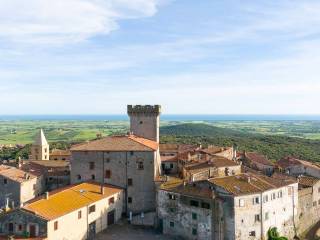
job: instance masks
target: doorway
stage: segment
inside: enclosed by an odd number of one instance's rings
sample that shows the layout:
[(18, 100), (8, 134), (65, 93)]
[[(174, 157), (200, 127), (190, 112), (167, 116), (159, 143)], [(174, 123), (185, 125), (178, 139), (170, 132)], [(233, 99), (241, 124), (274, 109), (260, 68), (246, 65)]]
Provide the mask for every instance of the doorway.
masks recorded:
[(95, 221), (90, 224), (89, 225), (89, 233), (88, 240), (92, 240), (95, 239), (96, 231), (96, 223)]
[(108, 212), (107, 221), (107, 225), (109, 226), (115, 223), (115, 210)]

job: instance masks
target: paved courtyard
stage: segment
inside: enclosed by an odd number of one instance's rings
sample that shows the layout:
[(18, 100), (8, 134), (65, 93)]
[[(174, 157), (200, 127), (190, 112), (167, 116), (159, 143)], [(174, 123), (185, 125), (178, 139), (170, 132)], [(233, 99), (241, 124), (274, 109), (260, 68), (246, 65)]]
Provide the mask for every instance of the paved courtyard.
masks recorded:
[(149, 240), (153, 239), (160, 240), (174, 240), (178, 238), (172, 238), (161, 234), (152, 229), (148, 228), (143, 228), (127, 224), (125, 221), (123, 221), (119, 223), (108, 227), (108, 229), (101, 233), (97, 235), (96, 239), (99, 240)]

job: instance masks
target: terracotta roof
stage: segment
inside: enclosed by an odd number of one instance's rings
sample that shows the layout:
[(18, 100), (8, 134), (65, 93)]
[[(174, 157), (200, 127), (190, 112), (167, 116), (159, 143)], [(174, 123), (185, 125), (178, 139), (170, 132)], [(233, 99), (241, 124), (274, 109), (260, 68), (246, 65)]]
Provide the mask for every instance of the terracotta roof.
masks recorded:
[(26, 171), (13, 167), (5, 165), (0, 165), (0, 175), (4, 177), (13, 181), (21, 183), (24, 182), (28, 181), (37, 177), (35, 174), (32, 174)]
[(235, 162), (223, 157), (213, 156), (215, 157), (211, 157), (210, 160), (204, 162), (200, 162), (192, 163), (185, 165), (185, 169), (188, 171), (194, 172), (198, 172), (198, 170), (215, 167), (217, 168), (224, 167), (238, 166), (240, 165)]
[(298, 177), (298, 183), (303, 186), (306, 187), (311, 187), (313, 186), (320, 181), (320, 179), (313, 177), (303, 175)]
[(68, 150), (54, 149), (53, 149), (51, 153), (50, 152), (50, 156), (70, 156), (71, 154), (72, 153)]
[(253, 162), (259, 163), (265, 165), (269, 166), (273, 166), (274, 164), (267, 159), (267, 157), (259, 153), (253, 152), (246, 152), (245, 154), (246, 158)]
[(123, 136), (113, 136), (80, 144), (76, 145), (71, 148), (71, 151), (115, 151), (119, 152), (124, 151), (156, 151), (158, 148), (158, 143), (154, 141), (132, 135), (127, 135)]
[(205, 189), (195, 185), (191, 184), (187, 184), (179, 183), (181, 184), (177, 184), (171, 187), (163, 187), (160, 189), (169, 192), (171, 192), (194, 197), (207, 198), (212, 199), (214, 198), (214, 194), (213, 191), (207, 188), (205, 188)]
[(239, 175), (226, 177), (209, 179), (208, 181), (217, 186), (221, 187), (226, 191), (236, 196), (238, 195), (242, 195), (258, 193), (285, 186), (286, 186), (295, 182), (287, 182), (285, 183), (276, 179), (268, 177), (263, 175), (259, 175), (250, 173), (244, 173)]
[(122, 191), (121, 189), (108, 185), (104, 185), (104, 195), (101, 194), (101, 188), (100, 184), (91, 182), (93, 183), (86, 182), (77, 185), (69, 186), (65, 188), (49, 193), (49, 199), (41, 198), (36, 199), (32, 201), (22, 208), (44, 218), (48, 220), (52, 220), (84, 207), (94, 203), (100, 200), (111, 196)]
[(214, 154), (222, 152), (227, 150), (231, 148), (228, 148), (220, 147), (212, 145), (207, 148), (199, 150), (201, 152), (208, 154)]
[(177, 162), (178, 161), (178, 157), (176, 156), (161, 156), (161, 162)]
[(290, 166), (298, 165), (302, 165), (308, 167), (314, 168), (315, 169), (320, 170), (320, 164), (318, 163), (309, 162), (304, 160), (299, 159), (292, 157), (287, 157), (283, 158), (278, 161), (277, 160), (277, 165), (282, 168), (286, 168)]
[(71, 164), (67, 161), (61, 160), (40, 160), (38, 161), (31, 161), (28, 163), (32, 164), (46, 167), (54, 168), (57, 167), (67, 167)]

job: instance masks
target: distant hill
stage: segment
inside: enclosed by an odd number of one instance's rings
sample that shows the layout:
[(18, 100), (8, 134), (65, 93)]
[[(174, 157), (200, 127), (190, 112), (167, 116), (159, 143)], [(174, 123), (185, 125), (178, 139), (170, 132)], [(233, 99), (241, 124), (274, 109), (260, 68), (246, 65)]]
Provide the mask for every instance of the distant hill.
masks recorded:
[(207, 124), (198, 123), (196, 124), (188, 123), (184, 124), (174, 125), (162, 127), (160, 130), (161, 142), (165, 143), (168, 142), (202, 144), (212, 144), (222, 146), (231, 146), (234, 144), (238, 145), (239, 150), (256, 151), (266, 155), (272, 160), (276, 160), (289, 155), (298, 157), (302, 159), (314, 161), (320, 161), (320, 140), (311, 140), (300, 138), (272, 135), (253, 134), (222, 128), (212, 126)]

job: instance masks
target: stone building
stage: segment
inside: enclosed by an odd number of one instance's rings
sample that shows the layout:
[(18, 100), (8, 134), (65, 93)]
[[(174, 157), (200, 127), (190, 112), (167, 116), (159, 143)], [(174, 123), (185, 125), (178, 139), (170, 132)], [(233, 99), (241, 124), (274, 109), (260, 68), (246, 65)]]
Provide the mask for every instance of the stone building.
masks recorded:
[(162, 173), (166, 175), (178, 174), (178, 156), (161, 156), (161, 165)]
[(318, 163), (314, 163), (292, 157), (287, 157), (280, 159), (276, 164), (280, 171), (294, 176), (301, 175), (307, 175), (312, 176), (318, 178), (320, 178), (320, 164)]
[(298, 183), (294, 181), (284, 182), (262, 175), (251, 174), (250, 173), (233, 176), (218, 178), (214, 178), (200, 184), (209, 186), (215, 193), (221, 201), (217, 202), (217, 216), (218, 222), (215, 229), (215, 239), (234, 240), (241, 240), (246, 239), (255, 240), (266, 239), (269, 228), (273, 227), (277, 227), (281, 235), (287, 236), (291, 240), (296, 233), (295, 228), (297, 222), (298, 204)]
[(123, 211), (123, 190), (112, 186), (104, 185), (103, 188), (100, 184), (92, 183), (83, 183), (76, 185), (67, 187), (51, 193), (48, 193), (43, 197), (29, 203), (20, 209), (9, 212), (0, 216), (0, 236), (30, 237), (39, 239), (58, 240), (72, 239), (76, 240), (95, 239), (95, 235), (120, 219)]
[(221, 177), (235, 175), (241, 173), (241, 165), (235, 162), (223, 157), (215, 156), (211, 156), (209, 160), (204, 162), (197, 162), (189, 163), (183, 166), (182, 174), (182, 178), (187, 181), (190, 182), (198, 181), (202, 180), (206, 180), (210, 178), (217, 177)]
[(38, 196), (44, 192), (45, 186), (44, 180), (42, 174), (32, 173), (10, 166), (4, 165), (0, 165), (0, 208), (13, 208), (18, 207), (28, 201)]
[(209, 188), (203, 189), (190, 184), (178, 184), (177, 186), (173, 186), (169, 183), (162, 185), (157, 194), (157, 212), (159, 220), (159, 224), (162, 231), (165, 234), (181, 237), (184, 239), (202, 240), (213, 239), (214, 210), (214, 196), (212, 191)]
[(130, 129), (131, 133), (137, 136), (141, 137), (155, 141), (159, 143), (159, 132), (160, 118), (159, 118), (161, 111), (161, 106), (159, 105), (153, 105), (155, 106), (147, 105), (128, 105), (127, 108), (127, 112), (130, 118)]
[[(101, 139), (74, 146), (71, 149), (72, 156), (71, 161), (71, 183), (75, 183), (90, 180), (107, 183), (123, 188), (125, 191), (125, 209), (127, 213), (131, 212), (136, 213), (155, 210), (155, 196), (156, 192), (155, 181), (161, 173), (161, 163), (158, 142), (150, 139), (158, 140), (158, 122), (160, 107), (140, 106), (137, 107), (129, 105), (128, 110), (131, 121), (131, 131), (145, 136), (138, 136), (130, 134), (123, 136), (114, 136)], [(142, 125), (147, 128), (143, 131), (140, 125)], [(148, 133), (147, 129), (152, 131)]]
[(34, 142), (31, 147), (31, 154), (30, 159), (33, 160), (49, 160), (49, 154), (50, 148), (49, 150), (49, 145), (45, 137), (44, 133), (42, 129), (41, 128), (35, 138)]
[(50, 153), (49, 159), (52, 160), (66, 161), (70, 161), (71, 156), (71, 152), (69, 150), (53, 149)]
[(269, 161), (267, 157), (259, 153), (253, 152), (245, 152), (239, 156), (240, 159), (244, 166), (246, 166), (258, 171), (260, 171), (269, 176), (271, 176), (274, 171), (274, 164), (270, 161)]

